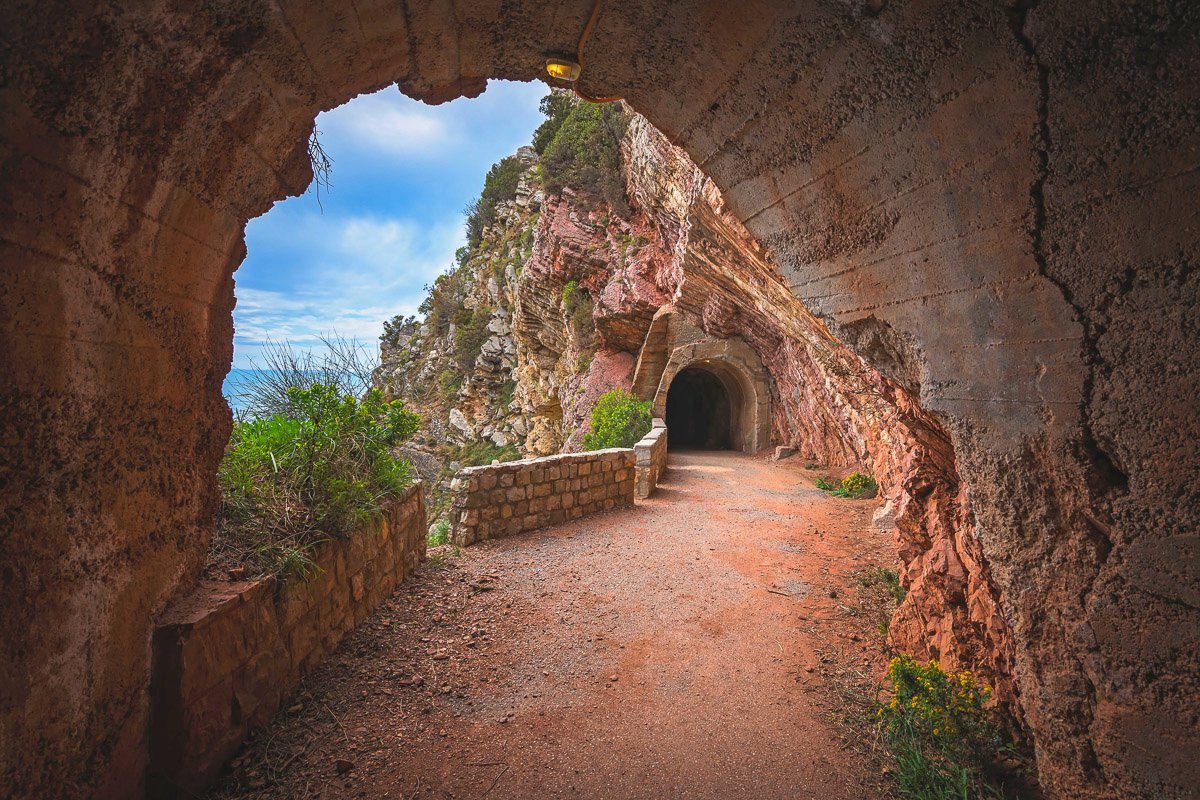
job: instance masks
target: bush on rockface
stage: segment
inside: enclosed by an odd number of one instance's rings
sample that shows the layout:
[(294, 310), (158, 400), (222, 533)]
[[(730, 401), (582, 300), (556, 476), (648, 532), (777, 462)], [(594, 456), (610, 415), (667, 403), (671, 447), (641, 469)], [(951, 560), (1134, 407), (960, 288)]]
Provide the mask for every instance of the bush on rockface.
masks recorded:
[(438, 334), (445, 332), (456, 320), (463, 311), (467, 290), (467, 277), (459, 267), (439, 275), (432, 284), (427, 284), (424, 288), (426, 295), (418, 310)]
[(650, 402), (639, 400), (624, 389), (614, 389), (600, 396), (591, 413), (590, 431), (584, 437), (584, 447), (589, 450), (596, 450), (619, 447), (624, 448), (631, 447), (650, 431), (652, 424)]
[(921, 663), (907, 654), (891, 659), (887, 672), (892, 696), (877, 711), (884, 739), (893, 754), (900, 797), (912, 800), (962, 800), (1006, 797), (1004, 789), (989, 773), (989, 767), (1007, 747), (984, 706), (990, 695), (990, 689), (977, 681), (969, 671), (944, 672), (935, 661)]
[[(593, 203), (606, 203), (617, 215), (626, 215), (629, 210), (621, 168), (622, 163), (621, 142), (629, 122), (629, 114), (618, 104), (592, 104), (568, 98), (557, 102), (552, 111), (562, 117), (551, 117), (547, 124), (560, 119), (542, 154), (542, 173), (547, 191), (558, 195), (565, 189), (570, 189)], [(572, 104), (570, 109), (563, 114), (566, 103)]]
[(567, 314), (571, 324), (576, 331), (588, 337), (594, 330), (594, 322), (593, 318), (594, 306), (590, 293), (575, 280), (571, 280), (564, 287), (562, 293), (563, 308)]
[(386, 501), (401, 494), (411, 483), (409, 462), (392, 454), (392, 449), (418, 430), (420, 419), (400, 402), (386, 402), (378, 391), (370, 390), (360, 399), (340, 392), (334, 386), (318, 383), (305, 388), (288, 389), (288, 413), (236, 423), (218, 473), (223, 503), (213, 552), (223, 564), (243, 566), (257, 574), (310, 574), (313, 567), (308, 555), (313, 545), (331, 537), (342, 536), (379, 513)]
[(456, 319), (456, 326), (454, 339), (455, 355), (459, 367), (465, 371), (471, 370), (490, 334), (488, 327), (493, 312), (492, 308), (484, 306), (476, 309), (463, 309)]
[(515, 156), (509, 156), (494, 164), (485, 176), (484, 187), (479, 198), (470, 203), (465, 210), (468, 245), (469, 250), (477, 247), (482, 240), (484, 230), (496, 221), (498, 204), (515, 199), (522, 169), (519, 159)]

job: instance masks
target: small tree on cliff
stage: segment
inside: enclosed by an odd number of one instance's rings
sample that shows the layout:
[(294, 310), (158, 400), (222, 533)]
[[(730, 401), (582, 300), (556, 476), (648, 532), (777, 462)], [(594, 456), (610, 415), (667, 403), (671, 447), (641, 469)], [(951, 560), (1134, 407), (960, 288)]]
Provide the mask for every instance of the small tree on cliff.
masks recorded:
[(590, 431), (584, 436), (584, 445), (589, 451), (615, 447), (631, 447), (650, 431), (652, 424), (649, 401), (641, 401), (624, 389), (614, 389), (602, 395), (592, 409)]
[(498, 204), (515, 198), (521, 173), (521, 164), (516, 156), (508, 156), (492, 166), (485, 177), (484, 187), (479, 198), (465, 208), (468, 246), (473, 249), (481, 242), (484, 230), (496, 221), (496, 208)]

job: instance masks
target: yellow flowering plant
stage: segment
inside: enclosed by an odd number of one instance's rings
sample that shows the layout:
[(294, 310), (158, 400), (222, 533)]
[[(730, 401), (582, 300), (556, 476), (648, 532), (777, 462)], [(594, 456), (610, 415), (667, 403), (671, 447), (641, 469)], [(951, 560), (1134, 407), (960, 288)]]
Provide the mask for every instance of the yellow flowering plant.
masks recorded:
[(966, 800), (970, 798), (1003, 797), (1001, 791), (986, 779), (982, 765), (1002, 748), (1001, 740), (985, 706), (991, 694), (990, 688), (980, 683), (970, 671), (945, 671), (934, 661), (923, 662), (908, 655), (898, 655), (889, 664), (886, 677), (891, 685), (890, 697), (878, 710), (882, 731), (896, 761), (900, 796), (914, 800)]

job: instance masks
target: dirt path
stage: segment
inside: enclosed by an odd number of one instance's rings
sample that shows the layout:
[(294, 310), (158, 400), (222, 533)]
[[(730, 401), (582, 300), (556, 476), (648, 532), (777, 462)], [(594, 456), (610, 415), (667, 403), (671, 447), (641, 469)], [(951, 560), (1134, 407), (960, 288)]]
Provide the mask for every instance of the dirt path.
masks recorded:
[(883, 661), (873, 621), (856, 607), (857, 575), (870, 565), (890, 565), (890, 538), (869, 526), (873, 502), (832, 500), (815, 490), (802, 462), (777, 463), (732, 453), (672, 454), (672, 469), (657, 496), (635, 508), (466, 549), (460, 555), (433, 562), (391, 599), (305, 682), (293, 704), (240, 755), (220, 796), (444, 798), (875, 798), (885, 795), (879, 772), (845, 728), (829, 721), (836, 674), (878, 675)]

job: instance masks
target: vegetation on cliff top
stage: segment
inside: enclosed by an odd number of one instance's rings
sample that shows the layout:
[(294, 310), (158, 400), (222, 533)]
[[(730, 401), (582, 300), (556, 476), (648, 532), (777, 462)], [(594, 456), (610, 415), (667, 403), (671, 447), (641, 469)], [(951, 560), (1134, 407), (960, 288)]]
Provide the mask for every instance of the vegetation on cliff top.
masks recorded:
[(584, 437), (584, 445), (589, 451), (615, 447), (631, 447), (650, 431), (652, 423), (649, 401), (640, 401), (625, 389), (614, 389), (600, 396), (592, 410), (590, 430)]
[(542, 110), (549, 118), (535, 134), (534, 145), (542, 157), (542, 174), (547, 191), (554, 194), (570, 189), (592, 203), (605, 203), (615, 213), (625, 216), (629, 211), (621, 169), (622, 163), (621, 142), (629, 123), (629, 115), (619, 103), (599, 104), (586, 103), (566, 94), (553, 92), (542, 100)]
[(468, 245), (472, 249), (477, 248), (482, 241), (484, 230), (495, 222), (497, 215), (496, 209), (499, 203), (515, 199), (523, 166), (516, 156), (508, 156), (492, 166), (485, 177), (484, 186), (479, 198), (468, 205), (465, 211)]

